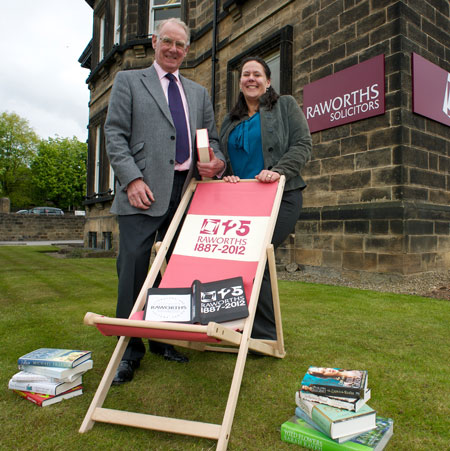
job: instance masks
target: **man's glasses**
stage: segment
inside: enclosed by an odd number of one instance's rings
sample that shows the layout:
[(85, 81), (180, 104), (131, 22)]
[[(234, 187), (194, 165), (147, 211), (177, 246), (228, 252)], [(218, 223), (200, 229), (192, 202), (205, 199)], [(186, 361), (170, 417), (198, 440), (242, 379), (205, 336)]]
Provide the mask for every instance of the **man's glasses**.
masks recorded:
[(168, 37), (159, 37), (159, 39), (163, 46), (172, 48), (171, 47), (175, 44), (176, 49), (179, 50), (185, 50), (186, 46), (186, 43), (183, 41), (175, 41), (172, 39)]

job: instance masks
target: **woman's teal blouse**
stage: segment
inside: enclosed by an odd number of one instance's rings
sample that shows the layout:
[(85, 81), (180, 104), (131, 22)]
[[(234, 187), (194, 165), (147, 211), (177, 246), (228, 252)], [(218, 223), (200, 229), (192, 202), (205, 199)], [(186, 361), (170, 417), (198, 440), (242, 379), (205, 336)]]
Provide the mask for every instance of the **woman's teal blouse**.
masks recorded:
[(228, 151), (233, 173), (242, 179), (253, 179), (264, 167), (264, 163), (262, 149), (261, 130), (260, 113), (258, 112), (245, 121), (236, 126), (229, 136), (228, 143)]

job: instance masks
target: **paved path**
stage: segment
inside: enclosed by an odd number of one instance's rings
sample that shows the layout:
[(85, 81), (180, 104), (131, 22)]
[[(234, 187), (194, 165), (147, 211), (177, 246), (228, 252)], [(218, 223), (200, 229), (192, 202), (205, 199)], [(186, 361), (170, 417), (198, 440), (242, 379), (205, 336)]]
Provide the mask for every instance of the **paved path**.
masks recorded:
[(33, 246), (46, 245), (73, 245), (71, 244), (81, 245), (84, 243), (83, 240), (54, 240), (50, 241), (0, 241), (0, 246), (20, 246), (29, 245)]

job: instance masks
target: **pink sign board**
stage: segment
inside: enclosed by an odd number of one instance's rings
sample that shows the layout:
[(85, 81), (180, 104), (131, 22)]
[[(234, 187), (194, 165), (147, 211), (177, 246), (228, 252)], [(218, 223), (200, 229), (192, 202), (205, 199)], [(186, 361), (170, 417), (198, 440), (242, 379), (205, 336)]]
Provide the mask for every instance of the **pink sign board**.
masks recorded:
[(196, 278), (204, 283), (217, 280), (242, 276), (247, 299), (250, 299), (253, 282), (258, 263), (267, 250), (261, 248), (268, 226), (277, 189), (277, 183), (263, 183), (253, 182), (200, 184), (197, 188), (185, 219), (175, 247), (159, 287), (189, 287)]
[(303, 109), (311, 132), (315, 132), (385, 113), (385, 78), (384, 55), (380, 55), (364, 62), (348, 68), (304, 86), (303, 97), (304, 102)]
[(413, 100), (413, 112), (437, 121), (450, 127), (450, 73), (415, 53), (412, 53), (412, 78)]

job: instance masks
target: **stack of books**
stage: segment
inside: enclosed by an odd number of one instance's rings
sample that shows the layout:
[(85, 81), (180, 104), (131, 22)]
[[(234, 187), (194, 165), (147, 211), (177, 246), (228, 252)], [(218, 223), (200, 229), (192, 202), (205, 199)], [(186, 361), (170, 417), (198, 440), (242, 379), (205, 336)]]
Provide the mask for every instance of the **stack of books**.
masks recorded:
[(82, 375), (94, 366), (90, 351), (46, 348), (40, 348), (23, 356), (18, 359), (18, 366), (21, 371), (13, 375), (9, 382), (8, 387), (16, 393), (39, 406), (44, 407), (82, 394)]
[(393, 419), (376, 416), (376, 411), (366, 404), (371, 395), (368, 385), (368, 372), (363, 370), (346, 370), (338, 368), (309, 367), (302, 380), (301, 387), (295, 394), (296, 407), (294, 416), (281, 425), (281, 439), (286, 442), (298, 444), (308, 449), (337, 450), (371, 450), (380, 451), (385, 447), (393, 433)]

